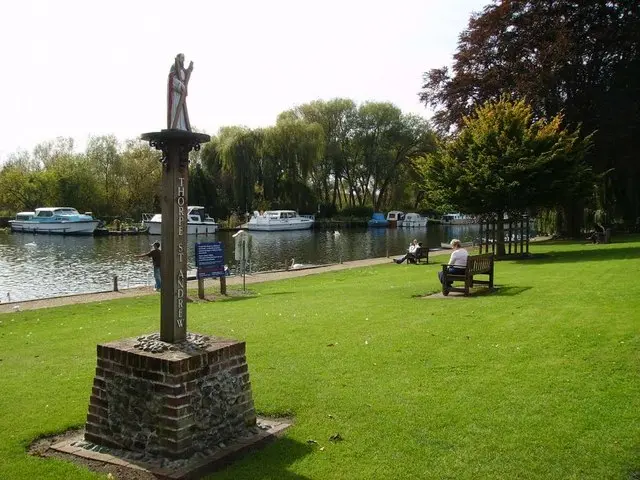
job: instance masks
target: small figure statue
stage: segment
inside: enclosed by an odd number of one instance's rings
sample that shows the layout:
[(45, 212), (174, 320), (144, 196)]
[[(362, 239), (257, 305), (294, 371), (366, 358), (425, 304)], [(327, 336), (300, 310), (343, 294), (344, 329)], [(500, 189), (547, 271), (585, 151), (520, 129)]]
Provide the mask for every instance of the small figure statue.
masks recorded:
[(174, 63), (171, 68), (168, 79), (168, 94), (167, 129), (177, 129), (191, 131), (186, 102), (187, 90), (189, 79), (194, 66), (192, 60), (186, 70), (184, 67), (185, 58), (183, 53), (176, 55)]

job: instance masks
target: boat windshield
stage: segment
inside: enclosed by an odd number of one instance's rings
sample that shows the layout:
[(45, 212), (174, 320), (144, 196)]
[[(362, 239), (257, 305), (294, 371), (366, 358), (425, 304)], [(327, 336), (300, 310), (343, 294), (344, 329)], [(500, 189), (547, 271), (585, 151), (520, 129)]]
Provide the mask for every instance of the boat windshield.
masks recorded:
[(77, 210), (70, 208), (64, 208), (60, 209), (56, 209), (54, 213), (57, 215), (77, 215), (79, 214)]

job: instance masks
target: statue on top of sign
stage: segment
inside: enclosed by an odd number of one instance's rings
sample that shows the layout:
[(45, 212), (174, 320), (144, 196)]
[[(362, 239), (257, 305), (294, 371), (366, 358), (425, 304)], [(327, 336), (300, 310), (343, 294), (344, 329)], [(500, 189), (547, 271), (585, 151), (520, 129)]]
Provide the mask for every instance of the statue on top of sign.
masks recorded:
[(193, 62), (189, 62), (189, 67), (185, 69), (184, 64), (185, 58), (183, 53), (176, 55), (174, 63), (171, 68), (169, 73), (168, 82), (167, 129), (177, 129), (191, 131), (186, 101), (188, 83), (193, 67)]

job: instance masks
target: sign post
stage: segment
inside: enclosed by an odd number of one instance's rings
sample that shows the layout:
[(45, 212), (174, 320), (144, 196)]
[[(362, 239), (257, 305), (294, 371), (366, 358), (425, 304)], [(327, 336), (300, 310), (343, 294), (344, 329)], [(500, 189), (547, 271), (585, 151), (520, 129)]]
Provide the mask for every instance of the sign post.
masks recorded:
[(195, 248), (195, 254), (197, 271), (198, 287), (198, 297), (204, 300), (204, 278), (220, 278), (221, 294), (226, 296), (226, 274), (224, 266), (224, 251), (222, 242), (208, 242), (206, 243), (196, 243)]
[(252, 237), (245, 230), (240, 230), (232, 236), (235, 240), (235, 259), (240, 263), (240, 269), (243, 280), (243, 291), (246, 291), (246, 265), (250, 257)]
[(162, 227), (161, 231), (162, 251), (161, 274), (162, 278), (161, 297), (161, 311), (160, 332), (161, 340), (170, 343), (177, 343), (185, 340), (187, 333), (187, 213), (189, 151), (200, 149), (200, 144), (210, 141), (210, 136), (183, 130), (174, 129), (143, 134), (142, 139), (148, 141), (152, 147), (162, 151), (162, 190), (161, 199)]

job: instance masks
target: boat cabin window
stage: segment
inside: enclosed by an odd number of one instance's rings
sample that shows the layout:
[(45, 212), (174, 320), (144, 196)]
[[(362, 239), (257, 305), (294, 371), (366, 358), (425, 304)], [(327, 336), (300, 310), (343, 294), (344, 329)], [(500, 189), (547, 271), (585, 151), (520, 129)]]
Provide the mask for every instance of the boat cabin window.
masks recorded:
[(200, 209), (193, 209), (190, 213), (189, 217), (194, 220), (197, 221), (203, 221), (204, 219), (204, 211)]
[(28, 220), (32, 218), (34, 216), (31, 214), (17, 214), (16, 217), (17, 220)]
[(68, 208), (66, 209), (56, 209), (54, 212), (55, 214), (60, 215), (74, 215), (78, 214), (77, 210)]
[(37, 214), (38, 217), (51, 217), (53, 216), (53, 212), (49, 211), (39, 211)]

